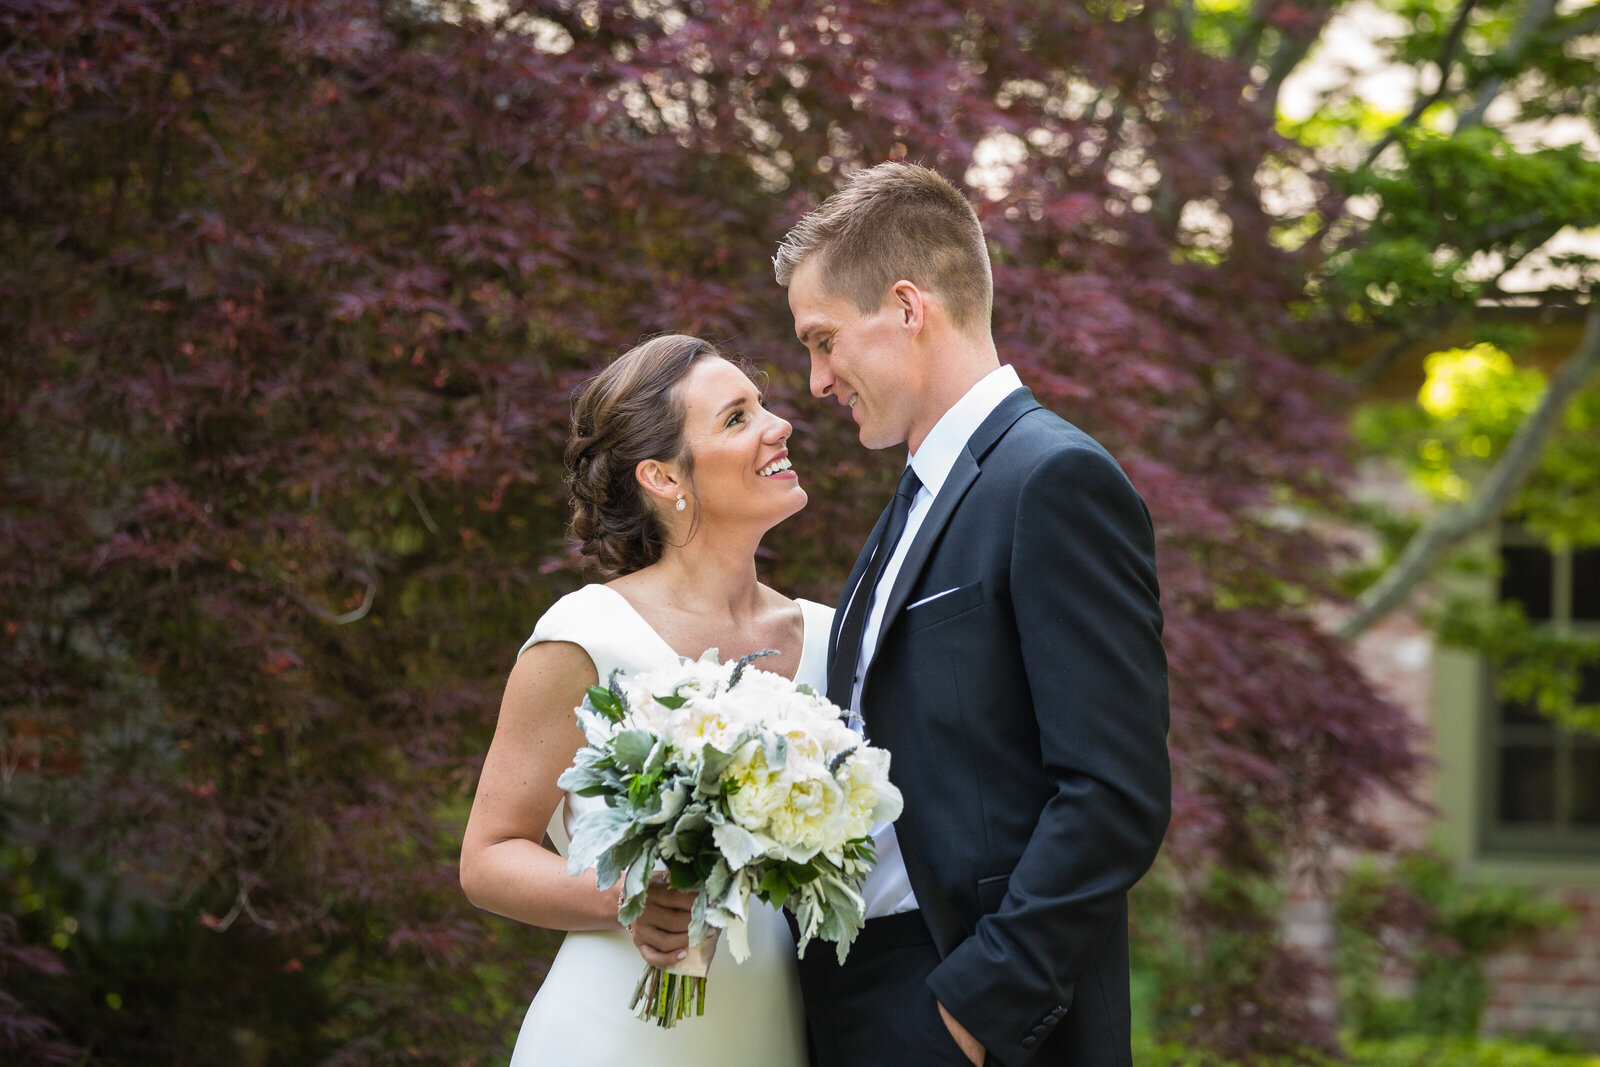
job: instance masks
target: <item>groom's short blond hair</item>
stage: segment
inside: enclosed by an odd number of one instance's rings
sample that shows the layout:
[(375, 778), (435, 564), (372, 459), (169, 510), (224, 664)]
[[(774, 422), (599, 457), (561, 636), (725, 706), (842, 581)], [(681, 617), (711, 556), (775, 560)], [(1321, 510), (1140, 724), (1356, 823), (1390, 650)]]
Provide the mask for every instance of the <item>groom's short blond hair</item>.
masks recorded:
[(975, 212), (963, 194), (936, 172), (911, 163), (888, 162), (851, 174), (834, 194), (793, 226), (781, 243), (773, 262), (778, 283), (787, 287), (802, 262), (817, 257), (823, 291), (849, 300), (864, 315), (877, 309), (891, 286), (902, 278), (941, 297), (956, 327), (988, 326), (992, 314), (993, 282), (987, 246)]

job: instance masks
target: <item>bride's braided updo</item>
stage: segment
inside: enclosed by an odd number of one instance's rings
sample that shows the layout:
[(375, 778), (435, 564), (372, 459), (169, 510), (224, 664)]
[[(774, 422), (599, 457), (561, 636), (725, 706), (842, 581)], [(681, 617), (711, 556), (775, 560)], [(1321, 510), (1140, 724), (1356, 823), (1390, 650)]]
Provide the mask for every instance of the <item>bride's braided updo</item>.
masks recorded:
[(570, 438), (564, 456), (572, 503), (572, 533), (584, 558), (593, 560), (608, 575), (625, 575), (658, 561), (665, 541), (663, 526), (636, 479), (637, 464), (648, 459), (679, 463), (686, 475), (692, 471), (692, 457), (683, 433), (685, 410), (676, 388), (701, 359), (726, 357), (711, 343), (686, 335), (666, 335), (643, 342), (619, 357), (585, 386), (575, 402)]

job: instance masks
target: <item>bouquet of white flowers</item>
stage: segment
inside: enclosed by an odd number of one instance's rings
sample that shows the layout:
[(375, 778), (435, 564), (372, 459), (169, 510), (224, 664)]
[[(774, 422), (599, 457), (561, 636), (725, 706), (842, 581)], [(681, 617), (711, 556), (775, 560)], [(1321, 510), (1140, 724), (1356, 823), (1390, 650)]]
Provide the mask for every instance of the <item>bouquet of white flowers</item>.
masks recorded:
[[(903, 800), (888, 776), (890, 754), (866, 744), (841, 721), (839, 709), (813, 690), (748, 664), (766, 651), (722, 665), (714, 648), (699, 660), (631, 677), (614, 670), (605, 688), (592, 686), (577, 713), (588, 742), (559, 780), (562, 787), (584, 796), (604, 796), (607, 806), (580, 816), (569, 848), (568, 867), (575, 874), (595, 866), (600, 888), (623, 881), (619, 918), (626, 925), (642, 915), (652, 872), (663, 864), (672, 887), (697, 890), (691, 913), (690, 944), (704, 947), (721, 930), (736, 961), (748, 959), (747, 907), (751, 896), (795, 913), (801, 954), (812, 937), (835, 942), (841, 963), (864, 921), (860, 885), (875, 858), (869, 836), (874, 823), (898, 818)], [(632, 1003), (639, 1017), (669, 1027), (690, 1013), (703, 1014), (709, 947), (668, 972), (646, 966)]]

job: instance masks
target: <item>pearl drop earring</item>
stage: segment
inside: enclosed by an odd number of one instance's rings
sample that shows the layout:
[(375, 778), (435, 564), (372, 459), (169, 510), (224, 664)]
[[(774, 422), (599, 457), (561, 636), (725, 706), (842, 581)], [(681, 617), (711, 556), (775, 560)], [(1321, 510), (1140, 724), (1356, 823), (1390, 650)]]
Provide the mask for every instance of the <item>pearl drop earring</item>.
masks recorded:
[(675, 507), (680, 512), (685, 510), (687, 505), (684, 496), (680, 492), (677, 496)]

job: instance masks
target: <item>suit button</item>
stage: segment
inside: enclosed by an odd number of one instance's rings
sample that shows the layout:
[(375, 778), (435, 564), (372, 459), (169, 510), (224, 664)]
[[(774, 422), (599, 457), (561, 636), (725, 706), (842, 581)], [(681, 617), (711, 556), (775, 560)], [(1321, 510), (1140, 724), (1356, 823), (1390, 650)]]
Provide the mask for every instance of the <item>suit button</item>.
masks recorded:
[(1021, 1040), (1020, 1045), (1026, 1049), (1032, 1049), (1037, 1045), (1039, 1040), (1036, 1036), (1030, 1035)]

